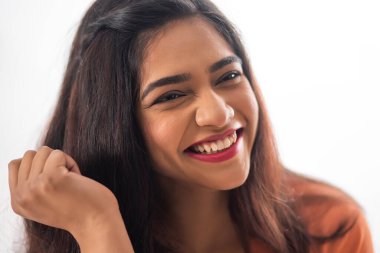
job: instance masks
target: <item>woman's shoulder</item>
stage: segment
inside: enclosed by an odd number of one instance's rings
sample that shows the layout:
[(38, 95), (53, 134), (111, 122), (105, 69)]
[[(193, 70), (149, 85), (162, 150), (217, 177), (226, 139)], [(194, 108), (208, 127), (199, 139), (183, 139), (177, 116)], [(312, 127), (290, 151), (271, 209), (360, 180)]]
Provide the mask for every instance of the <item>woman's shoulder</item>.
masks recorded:
[(325, 253), (336, 252), (359, 253), (369, 253), (373, 252), (371, 237), (365, 217), (361, 208), (354, 199), (340, 189), (326, 183), (295, 174), (290, 172), (287, 180), (293, 201), (295, 210), (305, 224), (307, 231), (313, 239), (312, 248), (311, 252), (320, 252)]

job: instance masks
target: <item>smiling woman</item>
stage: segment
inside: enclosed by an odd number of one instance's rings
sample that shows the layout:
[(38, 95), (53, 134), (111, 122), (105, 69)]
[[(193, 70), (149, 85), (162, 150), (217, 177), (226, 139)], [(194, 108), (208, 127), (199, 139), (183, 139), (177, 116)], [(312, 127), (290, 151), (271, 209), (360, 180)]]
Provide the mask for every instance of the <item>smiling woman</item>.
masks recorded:
[(41, 148), (36, 151), (27, 151), (23, 157), (9, 163), (9, 180), (13, 210), (25, 218), (28, 252), (244, 252), (279, 252), (283, 253), (320, 252), (372, 252), (371, 238), (365, 220), (356, 202), (338, 189), (291, 172), (280, 163), (265, 106), (257, 83), (254, 78), (244, 49), (234, 28), (223, 14), (208, 0), (148, 0), (114, 1), (98, 0), (88, 10), (82, 21), (74, 41), (59, 100)]
[(220, 190), (235, 188), (243, 184), (248, 175), (250, 154), (253, 144), (258, 121), (258, 109), (257, 102), (249, 81), (244, 74), (241, 60), (233, 51), (212, 25), (200, 17), (195, 17), (171, 22), (160, 29), (160, 34), (152, 40), (147, 48), (141, 70), (141, 105), (138, 113), (146, 143), (158, 173), (173, 181), (171, 185), (180, 182), (196, 185), (211, 189)]

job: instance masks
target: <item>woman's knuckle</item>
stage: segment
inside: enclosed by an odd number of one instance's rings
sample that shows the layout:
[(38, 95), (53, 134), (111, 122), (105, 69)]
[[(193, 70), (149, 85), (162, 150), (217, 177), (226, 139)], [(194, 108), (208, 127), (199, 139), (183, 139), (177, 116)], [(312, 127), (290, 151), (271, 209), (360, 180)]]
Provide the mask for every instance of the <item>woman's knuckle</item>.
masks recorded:
[(31, 156), (35, 155), (36, 153), (36, 151), (32, 150), (28, 150), (24, 153), (24, 157)]
[(65, 153), (63, 151), (56, 149), (57, 150), (53, 150), (51, 153), (49, 158), (54, 161), (61, 161), (59, 160), (65, 159)]
[(45, 145), (43, 145), (38, 149), (41, 150), (53, 150), (51, 148)]
[(12, 198), (11, 203), (11, 207), (12, 209), (15, 213), (20, 215), (21, 213), (21, 211), (19, 206)]
[(15, 168), (20, 161), (20, 159), (13, 159), (15, 160), (11, 160), (8, 164), (8, 169), (11, 170)]
[(49, 147), (44, 145), (45, 146), (41, 146), (38, 150), (38, 152), (50, 152), (53, 150)]
[(10, 169), (16, 164), (16, 160), (11, 160), (8, 164), (8, 168)]
[(30, 205), (32, 202), (32, 196), (31, 198), (32, 193), (31, 192), (27, 194), (25, 193), (21, 194), (17, 194), (15, 197), (15, 201), (17, 204), (17, 206), (19, 206), (23, 207), (27, 209)]
[(59, 149), (56, 149), (52, 151), (52, 154), (59, 156), (64, 155), (64, 152), (63, 151)]

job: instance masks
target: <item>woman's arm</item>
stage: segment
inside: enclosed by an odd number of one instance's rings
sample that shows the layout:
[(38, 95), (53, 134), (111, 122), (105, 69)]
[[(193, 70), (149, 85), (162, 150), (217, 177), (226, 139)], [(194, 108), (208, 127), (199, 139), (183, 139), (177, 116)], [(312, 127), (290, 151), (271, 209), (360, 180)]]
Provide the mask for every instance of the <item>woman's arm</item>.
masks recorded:
[(126, 253), (130, 253), (134, 252), (133, 248), (123, 222), (121, 215), (114, 214), (116, 215), (109, 215), (108, 217), (104, 217), (106, 220), (99, 222), (95, 222), (87, 227), (77, 230), (77, 232), (73, 234), (74, 237), (77, 241), (80, 246), (82, 253), (102, 253), (106, 252), (115, 253), (121, 252)]
[(28, 219), (47, 225), (67, 230), (74, 236), (80, 246), (82, 252), (134, 252), (121, 216), (117, 200), (113, 193), (105, 186), (89, 178), (82, 176), (76, 163), (71, 157), (59, 150), (53, 150), (45, 146), (36, 151), (27, 151), (22, 158), (14, 160), (9, 163), (9, 183), (12, 209), (18, 214)]

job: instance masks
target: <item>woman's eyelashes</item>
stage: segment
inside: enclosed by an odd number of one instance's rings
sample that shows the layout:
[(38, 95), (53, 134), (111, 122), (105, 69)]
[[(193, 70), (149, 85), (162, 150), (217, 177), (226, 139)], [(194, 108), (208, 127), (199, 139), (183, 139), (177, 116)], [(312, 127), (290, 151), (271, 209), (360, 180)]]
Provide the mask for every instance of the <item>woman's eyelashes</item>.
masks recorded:
[(221, 76), (216, 82), (217, 85), (223, 82), (225, 82), (236, 79), (241, 76), (241, 72), (236, 70), (232, 71), (231, 71)]
[(237, 70), (234, 70), (227, 73), (226, 73), (216, 80), (215, 84), (218, 85), (222, 84), (222, 83), (226, 82), (226, 85), (232, 82), (235, 83), (239, 81), (240, 80), (241, 72)]
[[(185, 96), (189, 94), (189, 92), (185, 92), (177, 90), (173, 90), (165, 93), (160, 96), (153, 102), (151, 106), (155, 105), (156, 104), (160, 104), (169, 102), (173, 102), (173, 101)], [(225, 81), (226, 85), (230, 83), (231, 82), (235, 83), (239, 81), (241, 76), (241, 72), (236, 70), (234, 70), (226, 73), (219, 78), (217, 80), (215, 84), (216, 85), (221, 85)]]
[(165, 93), (155, 100), (152, 105), (162, 103), (169, 102), (173, 100), (177, 99), (186, 95), (186, 93), (181, 91), (170, 91)]

